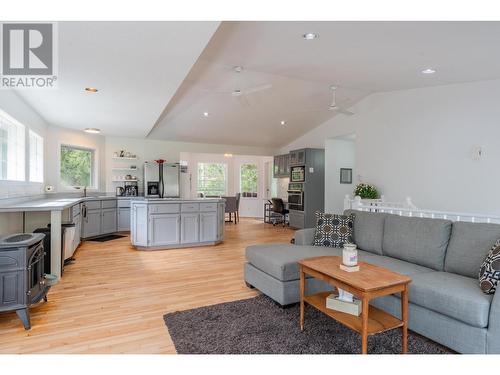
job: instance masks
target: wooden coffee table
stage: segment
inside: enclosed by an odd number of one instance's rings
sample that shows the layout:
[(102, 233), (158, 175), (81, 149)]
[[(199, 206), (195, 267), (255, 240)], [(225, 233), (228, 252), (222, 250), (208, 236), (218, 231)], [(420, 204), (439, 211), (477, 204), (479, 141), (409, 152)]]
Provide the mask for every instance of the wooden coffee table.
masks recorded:
[[(407, 348), (408, 286), (412, 279), (408, 277), (387, 269), (359, 261), (360, 270), (356, 272), (347, 272), (340, 269), (341, 257), (337, 256), (323, 256), (321, 257), (309, 258), (298, 262), (300, 269), (300, 330), (304, 330), (304, 306), (306, 302), (347, 327), (361, 334), (363, 355), (367, 353), (367, 342), (368, 336), (383, 332), (400, 327), (402, 328), (402, 352), (406, 354)], [(360, 317), (326, 308), (326, 298), (332, 292), (326, 292), (305, 296), (305, 274), (326, 282), (333, 286), (344, 290), (352, 294), (362, 301), (362, 313)], [(384, 311), (369, 305), (369, 300), (401, 292), (402, 321)]]

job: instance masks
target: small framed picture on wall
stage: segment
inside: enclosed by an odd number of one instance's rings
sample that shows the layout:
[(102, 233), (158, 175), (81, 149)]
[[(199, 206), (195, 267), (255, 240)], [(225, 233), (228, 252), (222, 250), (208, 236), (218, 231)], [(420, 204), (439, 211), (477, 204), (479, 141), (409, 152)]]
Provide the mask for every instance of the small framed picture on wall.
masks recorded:
[(340, 183), (343, 184), (352, 184), (352, 169), (350, 168), (340, 168)]

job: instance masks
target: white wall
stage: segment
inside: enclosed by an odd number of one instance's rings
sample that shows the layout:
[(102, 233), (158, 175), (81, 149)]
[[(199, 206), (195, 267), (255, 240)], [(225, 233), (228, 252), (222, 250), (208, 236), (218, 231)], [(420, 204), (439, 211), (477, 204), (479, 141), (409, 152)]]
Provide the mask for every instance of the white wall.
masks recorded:
[[(356, 167), (362, 181), (375, 184), (388, 200), (400, 201), (409, 195), (418, 207), (431, 209), (500, 215), (500, 196), (497, 191), (500, 184), (500, 176), (497, 172), (500, 159), (500, 149), (498, 145), (500, 132), (500, 80), (487, 81), (372, 94), (353, 107), (355, 115), (349, 116), (338, 115), (282, 149), (284, 151), (305, 146), (324, 147), (326, 139), (350, 133), (356, 132)], [(485, 155), (482, 161), (474, 161), (471, 156), (474, 146), (484, 146)], [(332, 167), (327, 164), (327, 171)]]
[[(352, 195), (356, 182), (355, 157), (356, 148), (355, 147), (355, 141), (338, 139), (327, 139), (325, 142), (325, 165), (329, 166), (325, 169), (325, 212), (335, 213), (339, 213), (343, 212), (344, 198), (346, 194)], [(353, 169), (353, 184), (340, 184), (340, 168), (349, 168)]]

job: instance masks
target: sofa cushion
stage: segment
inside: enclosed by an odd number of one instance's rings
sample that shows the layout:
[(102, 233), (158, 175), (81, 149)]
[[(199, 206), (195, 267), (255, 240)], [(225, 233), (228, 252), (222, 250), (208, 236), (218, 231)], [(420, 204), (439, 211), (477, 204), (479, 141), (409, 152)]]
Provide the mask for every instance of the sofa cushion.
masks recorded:
[(382, 255), (382, 247), (385, 219), (388, 215), (384, 213), (367, 212), (354, 210), (349, 210), (345, 213), (352, 213), (355, 215), (353, 232), (354, 242), (358, 248), (375, 254)]
[(314, 240), (315, 228), (306, 228), (304, 229), (296, 230), (294, 234), (294, 244), (297, 245), (312, 245)]
[(329, 247), (342, 248), (345, 243), (353, 243), (353, 226), (354, 216), (353, 214), (347, 215), (341, 215), (318, 212), (316, 212), (316, 227), (313, 245), (316, 246), (324, 246)]
[(401, 260), (385, 256), (371, 255), (363, 258), (363, 261), (374, 265), (386, 268), (404, 275), (409, 276), (420, 273), (435, 272), (434, 270), (426, 267), (421, 266)]
[(448, 220), (425, 218), (406, 217), (395, 215), (388, 215), (385, 220), (383, 242), (383, 254), (389, 256), (427, 267), (440, 271), (444, 270), (443, 269), (446, 250), (450, 236), (452, 222)]
[(445, 271), (455, 273), (469, 277), (477, 278), (481, 265), (489, 251), (496, 241), (500, 236), (500, 225), (496, 224), (455, 222), (454, 221), (449, 245), (447, 250), (445, 262)]
[[(336, 248), (316, 246), (300, 246), (288, 244), (268, 244), (264, 245), (254, 245), (246, 248), (246, 257), (247, 261), (257, 268), (281, 281), (299, 280), (299, 268), (297, 262), (302, 259), (320, 256), (341, 256), (342, 249)], [(370, 254), (359, 250), (358, 257), (362, 260), (365, 255)]]
[(432, 272), (412, 275), (412, 281), (410, 284), (409, 297), (409, 301), (420, 306), (448, 316), (455, 319), (476, 327), (488, 327), (489, 313), (492, 296), (483, 293), (477, 284), (477, 278), (470, 278), (446, 272)]
[(491, 249), (488, 254), (486, 258), (481, 266), (479, 274), (479, 280), (481, 289), (484, 293), (489, 294), (494, 294), (500, 279), (500, 238)]

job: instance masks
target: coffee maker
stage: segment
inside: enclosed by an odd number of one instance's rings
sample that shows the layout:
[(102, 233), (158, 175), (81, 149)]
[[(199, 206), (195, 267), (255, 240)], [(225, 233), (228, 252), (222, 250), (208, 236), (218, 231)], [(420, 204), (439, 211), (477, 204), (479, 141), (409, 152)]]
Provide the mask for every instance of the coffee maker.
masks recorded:
[(136, 185), (127, 185), (126, 187), (125, 185), (124, 195), (127, 196), (138, 196), (138, 186)]

